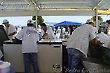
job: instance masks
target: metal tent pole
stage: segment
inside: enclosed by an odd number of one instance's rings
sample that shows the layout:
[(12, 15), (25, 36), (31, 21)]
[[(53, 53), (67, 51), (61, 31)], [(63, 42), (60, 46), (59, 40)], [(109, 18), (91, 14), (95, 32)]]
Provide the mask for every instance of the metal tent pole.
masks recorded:
[(95, 13), (96, 19), (95, 24), (96, 22), (96, 28), (98, 29), (99, 22), (98, 19), (98, 11), (99, 10), (95, 9)]

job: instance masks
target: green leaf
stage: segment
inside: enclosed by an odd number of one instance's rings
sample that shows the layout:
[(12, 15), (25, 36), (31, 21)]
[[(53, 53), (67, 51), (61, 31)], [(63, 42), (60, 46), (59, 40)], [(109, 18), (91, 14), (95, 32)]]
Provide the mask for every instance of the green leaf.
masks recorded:
[(37, 24), (39, 25), (43, 23), (44, 21), (45, 20), (41, 17), (43, 16), (37, 16)]

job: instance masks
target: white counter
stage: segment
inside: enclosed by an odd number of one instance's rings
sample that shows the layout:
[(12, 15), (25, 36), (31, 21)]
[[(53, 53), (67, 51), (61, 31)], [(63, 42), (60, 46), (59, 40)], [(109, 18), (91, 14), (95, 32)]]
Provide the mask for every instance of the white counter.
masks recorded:
[[(54, 73), (56, 70), (56, 73), (59, 73), (61, 71), (62, 63), (62, 41), (58, 40), (60, 41), (57, 40), (56, 42), (55, 40), (50, 42), (51, 41), (46, 40), (46, 42), (44, 39), (42, 42), (41, 40), (38, 44), (38, 51), (39, 49), (38, 56), (38, 61), (40, 69), (40, 72), (43, 73)], [(21, 44), (17, 44), (11, 43), (7, 42), (9, 43), (6, 43), (3, 45), (4, 49), (4, 56), (5, 60), (11, 63), (13, 67), (14, 66), (16, 70), (16, 72), (24, 72), (23, 59), (22, 52), (21, 54), (22, 47), (21, 49)]]

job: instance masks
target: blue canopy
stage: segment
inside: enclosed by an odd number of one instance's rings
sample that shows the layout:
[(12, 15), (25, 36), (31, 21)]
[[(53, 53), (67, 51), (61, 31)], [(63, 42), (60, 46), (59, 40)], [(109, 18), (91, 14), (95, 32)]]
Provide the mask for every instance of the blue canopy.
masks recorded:
[(100, 22), (101, 25), (106, 24), (106, 22)]
[(61, 22), (53, 25), (55, 26), (58, 27), (56, 26), (68, 25), (75, 25), (80, 26), (84, 24), (76, 22), (66, 21), (62, 21), (64, 22)]

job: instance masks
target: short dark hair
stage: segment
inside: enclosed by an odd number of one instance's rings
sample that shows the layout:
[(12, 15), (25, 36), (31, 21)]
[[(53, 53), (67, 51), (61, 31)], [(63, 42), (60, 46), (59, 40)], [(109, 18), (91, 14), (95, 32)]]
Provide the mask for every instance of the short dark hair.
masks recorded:
[(106, 23), (110, 24), (110, 20), (107, 20)]
[(27, 26), (33, 26), (35, 24), (31, 23), (27, 23)]
[(43, 26), (46, 27), (46, 25), (47, 24), (43, 23), (39, 26)]

